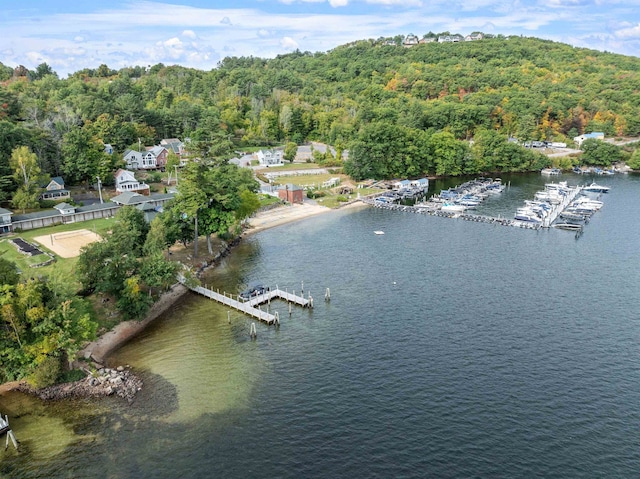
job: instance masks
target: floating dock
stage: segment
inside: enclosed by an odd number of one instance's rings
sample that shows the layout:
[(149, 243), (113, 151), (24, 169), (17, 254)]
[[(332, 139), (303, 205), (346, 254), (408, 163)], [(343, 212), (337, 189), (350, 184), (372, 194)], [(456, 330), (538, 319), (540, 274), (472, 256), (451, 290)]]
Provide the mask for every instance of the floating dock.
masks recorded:
[(468, 221), (485, 223), (529, 229), (550, 228), (558, 217), (582, 191), (582, 186), (568, 188), (568, 193), (559, 204), (553, 205), (551, 210), (541, 223), (535, 223), (512, 219), (475, 214), (471, 214), (466, 212), (445, 212), (435, 205), (423, 205), (410, 206), (393, 203), (384, 203), (375, 201), (375, 196), (361, 198), (361, 202), (377, 208), (405, 212), (424, 214), (435, 216), (451, 218), (458, 218)]
[(233, 294), (217, 292), (202, 286), (198, 286), (189, 288), (195, 292), (257, 319), (271, 325), (279, 321), (277, 315), (271, 314), (267, 311), (260, 309), (261, 304), (268, 303), (273, 299), (281, 299), (293, 304), (306, 308), (312, 307), (313, 299), (309, 293), (309, 299), (281, 290), (277, 288), (255, 297), (247, 301), (242, 301), (233, 298)]

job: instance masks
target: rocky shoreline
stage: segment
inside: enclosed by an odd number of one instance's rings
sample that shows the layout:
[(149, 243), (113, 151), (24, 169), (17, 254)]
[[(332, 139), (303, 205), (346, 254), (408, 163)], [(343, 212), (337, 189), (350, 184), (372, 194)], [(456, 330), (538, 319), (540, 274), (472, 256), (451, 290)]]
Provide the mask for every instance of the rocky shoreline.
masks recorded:
[[(118, 324), (112, 329), (84, 347), (79, 356), (81, 362), (76, 363), (86, 370), (87, 362), (93, 362), (98, 373), (88, 373), (84, 379), (70, 383), (59, 384), (37, 390), (31, 387), (25, 382), (6, 383), (0, 386), (0, 391), (16, 390), (36, 396), (44, 400), (58, 400), (68, 398), (82, 398), (116, 396), (126, 399), (130, 404), (134, 400), (137, 392), (141, 390), (143, 382), (127, 368), (120, 366), (115, 369), (106, 368), (102, 366), (108, 355), (140, 333), (152, 322), (164, 313), (189, 291), (186, 287), (178, 283), (165, 292), (153, 305), (144, 319), (140, 321), (126, 321)], [(197, 276), (215, 266), (239, 244), (244, 236), (268, 228), (307, 217), (330, 209), (322, 207), (320, 211), (306, 211), (302, 213), (272, 220), (267, 223), (252, 226), (252, 228), (244, 231), (228, 243), (223, 243), (223, 248), (214, 256), (193, 265)], [(289, 207), (280, 207), (288, 211), (293, 209)], [(280, 209), (275, 207), (269, 214)]]
[(16, 390), (30, 394), (47, 401), (74, 398), (104, 397), (114, 395), (124, 399), (131, 403), (135, 398), (137, 392), (141, 390), (143, 382), (139, 377), (132, 373), (129, 367), (120, 366), (116, 369), (106, 368), (101, 368), (94, 373), (90, 373), (83, 379), (75, 382), (59, 384), (36, 390), (24, 383), (20, 383)]

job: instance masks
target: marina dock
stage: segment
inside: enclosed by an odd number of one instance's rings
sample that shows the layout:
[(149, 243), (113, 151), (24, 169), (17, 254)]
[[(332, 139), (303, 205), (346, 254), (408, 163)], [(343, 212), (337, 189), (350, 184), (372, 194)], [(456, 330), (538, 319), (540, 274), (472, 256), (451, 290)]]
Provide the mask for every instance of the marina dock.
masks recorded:
[(229, 293), (221, 293), (202, 286), (197, 286), (189, 289), (195, 292), (259, 320), (269, 324), (273, 324), (279, 321), (277, 314), (272, 314), (267, 310), (263, 310), (259, 306), (265, 303), (269, 303), (272, 299), (281, 299), (293, 304), (306, 308), (312, 307), (313, 301), (309, 293), (309, 299), (282, 290), (278, 288), (259, 295), (247, 301), (242, 301), (233, 298), (233, 295)]
[[(485, 223), (529, 229), (551, 228), (552, 226), (581, 232), (583, 224), (588, 221), (588, 216), (593, 213), (594, 209), (577, 214), (573, 217), (580, 219), (581, 223), (574, 223), (572, 219), (557, 223), (559, 217), (568, 217), (571, 213), (564, 212), (575, 211), (580, 202), (578, 196), (587, 191), (605, 191), (603, 187), (593, 184), (589, 187), (581, 186), (569, 187), (565, 182), (545, 184), (545, 190), (537, 193), (535, 201), (525, 201), (529, 206), (519, 209), (516, 215), (513, 219), (469, 213), (462, 202), (458, 204), (452, 202), (469, 195), (468, 186), (477, 187), (477, 181), (472, 181), (455, 188), (445, 190), (439, 195), (434, 195), (430, 201), (417, 203), (413, 206), (404, 205), (389, 201), (380, 201), (380, 195), (374, 195), (360, 199), (364, 203), (377, 208), (451, 218), (458, 218), (468, 221)], [(455, 198), (444, 197), (444, 193), (455, 195)], [(443, 197), (452, 203), (441, 201)]]

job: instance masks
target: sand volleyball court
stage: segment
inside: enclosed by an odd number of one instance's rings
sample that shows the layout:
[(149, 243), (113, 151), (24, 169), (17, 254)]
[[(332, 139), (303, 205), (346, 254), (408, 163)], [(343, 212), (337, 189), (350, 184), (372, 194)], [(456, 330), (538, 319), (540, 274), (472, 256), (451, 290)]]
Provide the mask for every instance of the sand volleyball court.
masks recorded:
[(102, 238), (92, 231), (85, 229), (81, 229), (72, 231), (57, 233), (35, 237), (34, 240), (53, 252), (63, 258), (70, 258), (78, 256), (82, 247), (86, 245), (100, 240)]

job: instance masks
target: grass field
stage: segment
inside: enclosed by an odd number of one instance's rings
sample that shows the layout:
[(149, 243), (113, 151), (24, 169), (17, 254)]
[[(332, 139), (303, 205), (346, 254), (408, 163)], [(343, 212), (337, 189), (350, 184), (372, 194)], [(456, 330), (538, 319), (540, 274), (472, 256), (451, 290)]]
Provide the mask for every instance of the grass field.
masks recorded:
[(316, 163), (286, 163), (281, 166), (274, 166), (267, 168), (262, 168), (257, 171), (261, 173), (266, 173), (274, 171), (291, 171), (300, 170), (313, 169), (324, 168)]
[(54, 234), (82, 229), (88, 229), (94, 231), (101, 236), (110, 230), (114, 220), (111, 218), (107, 218), (83, 222), (30, 230), (18, 233), (14, 233), (7, 237), (0, 239), (0, 256), (8, 260), (13, 261), (22, 272), (25, 277), (48, 276), (55, 272), (56, 276), (61, 275), (68, 278), (80, 289), (80, 284), (76, 282), (73, 272), (74, 267), (77, 262), (77, 258), (61, 258), (56, 255), (56, 261), (50, 265), (38, 268), (32, 268), (31, 265), (43, 262), (46, 258), (42, 255), (31, 257), (23, 255), (8, 240), (13, 237), (19, 237), (31, 243), (34, 243), (43, 250), (53, 253), (45, 247), (34, 242), (33, 237)]

